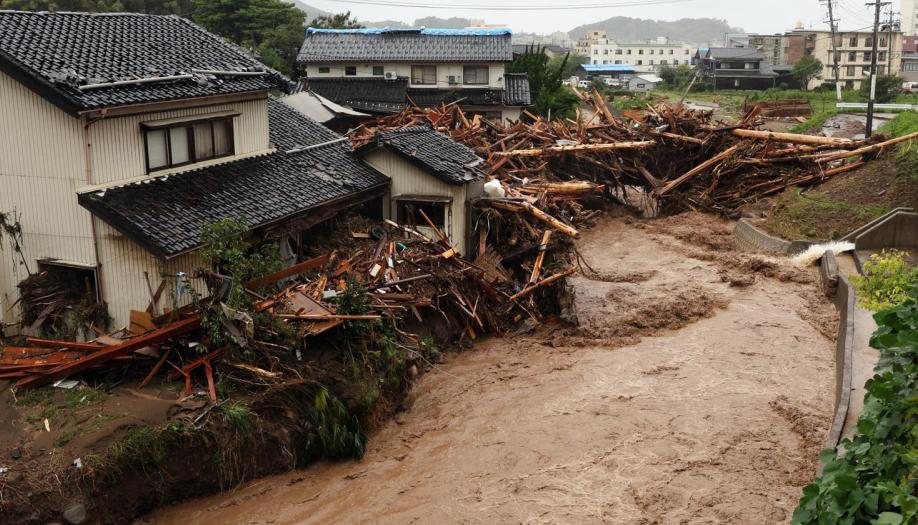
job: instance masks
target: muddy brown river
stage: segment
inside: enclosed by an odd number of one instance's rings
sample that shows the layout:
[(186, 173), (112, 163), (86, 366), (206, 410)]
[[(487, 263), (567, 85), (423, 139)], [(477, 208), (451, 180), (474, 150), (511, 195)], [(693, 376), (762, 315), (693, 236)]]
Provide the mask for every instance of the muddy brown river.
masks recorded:
[(424, 376), (412, 392), (410, 408), (371, 436), (368, 452), (360, 462), (330, 463), (259, 480), (226, 493), (164, 509), (141, 521), (150, 524), (509, 523), (787, 523), (804, 487), (813, 477), (818, 452), (829, 426), (833, 385), (833, 342), (820, 332), (831, 332), (833, 306), (819, 298), (809, 273), (760, 264), (730, 250), (729, 224), (692, 214), (653, 226), (610, 218), (584, 234), (579, 249), (596, 272), (575, 278), (581, 329), (555, 329), (482, 342), (475, 349), (452, 357)]

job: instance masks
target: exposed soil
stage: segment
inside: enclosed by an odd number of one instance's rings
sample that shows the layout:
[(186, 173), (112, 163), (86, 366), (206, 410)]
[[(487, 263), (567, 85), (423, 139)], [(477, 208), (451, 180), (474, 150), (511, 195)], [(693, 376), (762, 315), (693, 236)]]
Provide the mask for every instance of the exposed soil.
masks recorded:
[[(151, 524), (272, 523), (775, 523), (788, 521), (804, 487), (813, 477), (818, 453), (830, 423), (834, 387), (833, 343), (800, 314), (809, 310), (830, 317), (833, 305), (815, 295), (812, 276), (779, 260), (735, 252), (727, 236), (730, 224), (704, 216), (686, 215), (651, 223), (609, 218), (584, 235), (579, 250), (596, 272), (574, 278), (581, 330), (546, 327), (532, 335), (487, 340), (423, 377), (411, 395), (411, 407), (371, 437), (367, 456), (360, 462), (326, 464), (257, 481), (228, 493), (165, 509), (143, 520)], [(748, 277), (740, 287), (722, 276)]]

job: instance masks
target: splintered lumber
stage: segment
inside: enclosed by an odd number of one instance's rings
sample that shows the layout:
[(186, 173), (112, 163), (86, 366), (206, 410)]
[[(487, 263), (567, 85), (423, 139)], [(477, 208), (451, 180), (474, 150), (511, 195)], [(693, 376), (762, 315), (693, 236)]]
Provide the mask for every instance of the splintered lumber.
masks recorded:
[(532, 285), (536, 283), (540, 277), (546, 254), (549, 242), (554, 230), (546, 230), (543, 235), (539, 250), (535, 263), (534, 263), (528, 284)]
[(530, 294), (539, 288), (547, 285), (571, 275), (577, 272), (577, 267), (571, 267), (571, 268), (547, 278), (533, 285), (528, 286), (516, 294), (510, 297), (510, 301), (515, 301)]
[(16, 383), (16, 388), (30, 388), (44, 385), (85, 370), (95, 365), (109, 361), (120, 356), (125, 356), (138, 349), (159, 343), (172, 338), (191, 332), (199, 327), (201, 320), (199, 315), (190, 317), (128, 340), (118, 345), (114, 345), (88, 355), (73, 362), (59, 366), (41, 375), (36, 375), (25, 378)]
[(256, 290), (264, 287), (286, 278), (292, 277), (309, 270), (321, 267), (327, 264), (329, 257), (328, 255), (323, 255), (289, 267), (269, 275), (250, 281), (246, 284), (246, 288), (252, 290)]
[(281, 319), (296, 320), (376, 320), (381, 319), (381, 315), (369, 314), (294, 314), (279, 314), (275, 316)]
[(105, 346), (99, 343), (83, 343), (68, 341), (63, 341), (33, 337), (27, 337), (26, 342), (31, 346), (52, 349), (65, 349), (87, 351), (95, 351), (104, 348)]
[(724, 151), (702, 163), (683, 175), (666, 184), (664, 187), (657, 191), (657, 195), (661, 197), (668, 193), (690, 179), (722, 161), (734, 154), (739, 148), (741, 144), (738, 143)]
[(627, 142), (622, 142), (595, 144), (585, 144), (562, 146), (551, 146), (543, 148), (521, 149), (497, 152), (492, 154), (496, 157), (539, 157), (549, 155), (559, 155), (571, 153), (586, 152), (603, 152), (607, 151), (640, 149), (652, 147), (656, 145), (656, 141), (631, 141)]
[(820, 164), (837, 160), (841, 160), (847, 158), (858, 155), (863, 155), (883, 150), (883, 149), (896, 144), (918, 138), (918, 132), (916, 132), (869, 146), (862, 147), (854, 150), (842, 152), (817, 158), (816, 162)]
[(794, 144), (809, 145), (835, 145), (840, 146), (849, 145), (856, 142), (850, 139), (831, 137), (827, 137), (785, 133), (744, 129), (734, 129), (731, 133), (738, 137)]

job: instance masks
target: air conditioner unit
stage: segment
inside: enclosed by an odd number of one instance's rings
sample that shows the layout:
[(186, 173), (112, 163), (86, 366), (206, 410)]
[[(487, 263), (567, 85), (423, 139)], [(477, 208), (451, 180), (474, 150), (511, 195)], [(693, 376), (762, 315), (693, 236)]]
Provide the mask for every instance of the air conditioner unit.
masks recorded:
[(391, 72), (385, 72), (384, 76), (386, 80), (395, 80), (396, 76), (395, 73), (390, 71)]
[(448, 77), (448, 81), (449, 85), (456, 85), (460, 83), (457, 76), (451, 75)]

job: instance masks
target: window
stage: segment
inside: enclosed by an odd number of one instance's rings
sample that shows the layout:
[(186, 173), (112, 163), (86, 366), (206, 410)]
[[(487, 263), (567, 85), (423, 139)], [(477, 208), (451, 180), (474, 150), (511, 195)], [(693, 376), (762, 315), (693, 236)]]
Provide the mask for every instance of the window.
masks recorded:
[(599, 50), (598, 49), (594, 49), (593, 52), (594, 55), (598, 55), (599, 54)]
[(423, 215), (427, 216), (431, 223), (444, 234), (449, 235), (446, 223), (448, 202), (440, 202), (420, 200), (406, 200), (395, 200), (396, 212), (396, 219), (399, 224), (407, 226), (416, 230), (432, 239), (438, 239), (434, 231), (430, 228)]
[(384, 67), (382, 66), (373, 66), (372, 69), (372, 75), (375, 76), (383, 76), (384, 74)]
[(620, 49), (616, 49), (615, 52), (616, 55), (622, 55), (622, 50)]
[(608, 49), (604, 49), (603, 52), (604, 55), (608, 55), (609, 54), (609, 50)]
[(345, 66), (345, 75), (348, 76), (356, 76), (357, 72), (357, 70), (356, 66)]
[(643, 65), (643, 61), (642, 60), (638, 60), (637, 63), (637, 65)]
[(632, 50), (630, 49), (629, 48), (626, 52), (627, 55), (631, 55), (632, 54)]
[(849, 41), (849, 47), (858, 47), (858, 38), (855, 34), (855, 36), (851, 37)]
[(674, 50), (672, 49), (670, 49), (668, 54), (672, 55), (674, 54)]
[(418, 66), (416, 65), (411, 67), (411, 83), (417, 85), (436, 85), (436, 75), (437, 73), (436, 66), (430, 65), (424, 65)]
[(848, 61), (852, 62), (856, 61), (856, 53), (854, 52), (849, 52), (848, 55)]
[(654, 60), (649, 60), (648, 65), (654, 65)]
[(651, 49), (649, 53), (651, 55), (653, 55), (655, 52), (655, 50)]
[(850, 77), (854, 76), (855, 74), (855, 66), (848, 66), (846, 69), (846, 75)]
[(177, 123), (173, 125), (161, 126), (151, 123), (146, 124), (144, 132), (147, 166), (149, 172), (232, 155), (235, 154), (232, 117), (191, 122)]
[(872, 59), (872, 52), (864, 52), (863, 55), (863, 60), (866, 61), (871, 61)]
[(685, 55), (689, 55), (690, 53), (689, 49), (685, 49), (684, 52)]
[(872, 47), (873, 45), (873, 37), (871, 36), (867, 36), (869, 37), (866, 37), (864, 45), (866, 46), (864, 47)]
[(608, 64), (608, 60), (603, 60), (602, 64), (606, 65)]
[(326, 66), (322, 66), (318, 68), (318, 73), (321, 74), (326, 74), (330, 73), (330, 67)]
[(887, 52), (883, 51), (882, 51), (878, 53), (878, 61), (882, 62), (886, 61), (887, 57), (886, 58)]
[(887, 38), (885, 37), (881, 37), (879, 41), (879, 47), (886, 47), (887, 45)]
[(487, 85), (489, 82), (489, 67), (486, 65), (467, 65), (463, 67), (463, 83), (469, 85)]
[(644, 50), (643, 49), (639, 49), (638, 52), (639, 55), (643, 55), (644, 54)]
[(665, 66), (668, 65), (668, 60), (662, 60), (661, 59), (660, 64)]
[(622, 64), (622, 61), (620, 60), (615, 60), (615, 64)]

